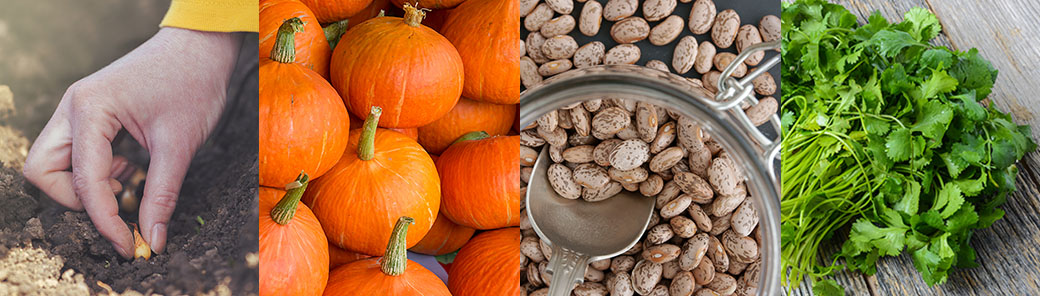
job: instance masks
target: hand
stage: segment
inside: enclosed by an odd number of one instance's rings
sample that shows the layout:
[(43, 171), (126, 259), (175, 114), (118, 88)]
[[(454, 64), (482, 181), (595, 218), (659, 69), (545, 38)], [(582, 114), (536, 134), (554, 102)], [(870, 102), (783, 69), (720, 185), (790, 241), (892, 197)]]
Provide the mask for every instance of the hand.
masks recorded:
[(102, 236), (111, 241), (118, 253), (126, 259), (133, 255), (133, 239), (127, 225), (120, 217), (110, 178), (125, 167), (125, 160), (112, 155), (112, 141), (121, 129), (125, 129), (149, 152), (150, 162), (139, 217), (143, 237), (157, 254), (165, 248), (167, 226), (178, 199), (179, 191), (193, 155), (215, 126), (224, 108), (227, 85), (236, 60), (241, 39), (230, 33), (201, 32), (175, 28), (162, 28), (159, 32), (136, 49), (102, 69), (78, 81), (69, 87), (51, 118), (31, 148), (24, 167), (24, 176), (55, 201), (73, 210), (85, 210)]

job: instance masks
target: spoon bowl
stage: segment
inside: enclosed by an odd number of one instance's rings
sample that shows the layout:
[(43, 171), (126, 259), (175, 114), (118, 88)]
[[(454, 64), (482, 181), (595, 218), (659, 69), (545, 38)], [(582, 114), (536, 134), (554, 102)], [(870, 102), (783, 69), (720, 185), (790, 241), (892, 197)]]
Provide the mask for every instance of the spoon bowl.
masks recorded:
[(548, 148), (543, 148), (534, 166), (526, 197), (527, 210), (532, 226), (541, 239), (553, 246), (547, 270), (552, 276), (549, 296), (568, 296), (575, 285), (582, 282), (587, 264), (592, 261), (610, 258), (621, 254), (633, 247), (638, 241), (648, 226), (654, 207), (655, 200), (637, 193), (624, 190), (613, 197), (597, 202), (587, 202), (583, 200), (572, 200), (561, 197), (552, 188), (547, 177), (547, 167), (552, 164), (548, 154)]

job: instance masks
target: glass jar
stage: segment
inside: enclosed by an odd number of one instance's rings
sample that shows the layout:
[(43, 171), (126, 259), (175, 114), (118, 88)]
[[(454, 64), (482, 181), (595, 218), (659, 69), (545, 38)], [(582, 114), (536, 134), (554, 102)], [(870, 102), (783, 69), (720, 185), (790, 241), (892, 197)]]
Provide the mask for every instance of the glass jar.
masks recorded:
[[(779, 56), (762, 62), (756, 71), (749, 73), (740, 81), (728, 76), (733, 69), (726, 69), (720, 77), (728, 77), (719, 81), (717, 93), (713, 93), (683, 77), (654, 69), (631, 65), (607, 65), (578, 69), (557, 75), (521, 93), (520, 106), (520, 126), (528, 126), (548, 112), (587, 100), (607, 98), (619, 98), (641, 100), (667, 108), (694, 119), (744, 170), (748, 194), (755, 206), (759, 216), (760, 252), (762, 260), (758, 289), (758, 295), (780, 295), (780, 261), (779, 176), (775, 171), (779, 149), (779, 117), (772, 115), (766, 128), (772, 127), (772, 132), (761, 130), (753, 125), (740, 106), (746, 104), (757, 104), (750, 81), (779, 62)], [(750, 47), (736, 58), (732, 65), (740, 64), (750, 53), (779, 47), (779, 40)]]

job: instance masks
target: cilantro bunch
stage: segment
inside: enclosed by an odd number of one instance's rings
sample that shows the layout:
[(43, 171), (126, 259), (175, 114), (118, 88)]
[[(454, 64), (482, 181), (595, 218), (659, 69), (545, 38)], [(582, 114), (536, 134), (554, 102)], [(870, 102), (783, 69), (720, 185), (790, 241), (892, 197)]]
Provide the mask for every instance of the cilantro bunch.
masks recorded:
[[(855, 16), (842, 6), (819, 0), (800, 0), (782, 5), (782, 85), (781, 220), (783, 282), (794, 288), (807, 276), (819, 295), (843, 294), (837, 282), (823, 278), (843, 268), (874, 274), (879, 257), (909, 253), (922, 278), (929, 284), (944, 283), (952, 267), (976, 267), (975, 253), (968, 243), (973, 230), (988, 227), (1005, 214), (999, 207), (1014, 188), (1017, 169), (1013, 164), (1035, 148), (1029, 127), (1014, 125), (1009, 115), (982, 103), (990, 93), (998, 72), (974, 50), (960, 52), (928, 44), (942, 30), (937, 18), (924, 8), (911, 9), (900, 23), (890, 23), (876, 11), (865, 25), (858, 24)], [(832, 241), (843, 241), (842, 250), (827, 262), (820, 253), (820, 245)]]

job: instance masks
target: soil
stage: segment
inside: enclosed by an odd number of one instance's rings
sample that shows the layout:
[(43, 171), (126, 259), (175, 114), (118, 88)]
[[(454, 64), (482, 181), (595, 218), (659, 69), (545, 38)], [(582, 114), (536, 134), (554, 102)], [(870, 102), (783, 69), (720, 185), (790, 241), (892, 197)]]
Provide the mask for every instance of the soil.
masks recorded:
[[(99, 235), (85, 213), (68, 211), (48, 198), (24, 180), (19, 171), (28, 142), (17, 130), (6, 126), (0, 117), (0, 207), (0, 294), (74, 295), (116, 293), (133, 295), (158, 293), (168, 295), (196, 294), (219, 295), (254, 295), (258, 293), (257, 202), (257, 85), (256, 34), (246, 34), (236, 74), (232, 77), (226, 114), (207, 144), (198, 151), (183, 185), (177, 208), (171, 221), (166, 251), (148, 259), (125, 260), (119, 257), (110, 244)], [(147, 165), (147, 154), (131, 140), (115, 147), (116, 152), (143, 166)], [(136, 214), (123, 213), (124, 220), (137, 221)], [(27, 145), (8, 145), (6, 136)]]

